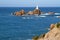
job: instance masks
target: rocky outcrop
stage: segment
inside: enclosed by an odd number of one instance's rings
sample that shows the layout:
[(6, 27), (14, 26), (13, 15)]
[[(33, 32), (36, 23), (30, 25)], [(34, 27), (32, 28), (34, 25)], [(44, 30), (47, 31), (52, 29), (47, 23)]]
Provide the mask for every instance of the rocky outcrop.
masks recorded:
[(51, 24), (50, 29), (50, 31), (46, 33), (41, 36), (37, 37), (35, 37), (31, 40), (36, 40), (34, 39), (39, 40), (60, 40), (60, 23), (55, 23), (57, 24)]
[(23, 10), (20, 11), (15, 13), (16, 16), (20, 16), (25, 14), (25, 11)]
[(37, 5), (35, 9), (34, 11), (33, 9), (33, 14), (37, 14), (40, 15), (41, 14), (41, 10), (39, 10), (38, 5)]
[(34, 14), (40, 15), (41, 13), (42, 12), (38, 9), (34, 9), (36, 10), (30, 11), (29, 10), (28, 15), (36, 15)]
[(36, 15), (34, 14), (40, 15), (41, 13), (41, 12), (38, 7), (37, 5), (35, 9), (36, 10), (30, 11), (29, 12), (25, 14), (25, 11), (23, 10), (19, 11), (14, 13), (13, 15), (20, 16), (25, 15), (23, 14), (28, 15), (26, 14), (31, 15)]
[[(37, 14), (40, 15), (41, 13), (42, 12), (38, 9), (33, 10), (35, 11), (30, 11), (26, 14), (31, 15)], [(15, 13), (16, 16), (20, 16), (25, 14), (25, 11), (23, 10), (16, 12)]]
[(35, 9), (33, 12), (33, 14), (37, 14), (40, 15), (41, 13), (42, 12), (38, 9)]

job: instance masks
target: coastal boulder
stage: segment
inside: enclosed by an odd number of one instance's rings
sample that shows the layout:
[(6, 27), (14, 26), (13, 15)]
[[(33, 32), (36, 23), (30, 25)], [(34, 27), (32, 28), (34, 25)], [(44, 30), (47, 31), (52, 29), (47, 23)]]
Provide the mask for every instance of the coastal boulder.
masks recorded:
[(55, 24), (51, 24), (50, 26), (50, 30), (52, 30), (55, 26)]
[(38, 9), (35, 9), (33, 12), (33, 14), (37, 14), (40, 15), (41, 13), (42, 12)]
[(21, 16), (25, 14), (25, 11), (23, 10), (20, 11), (15, 13), (16, 16)]
[(15, 12), (16, 17), (17, 16), (20, 16), (22, 14), (19, 12)]

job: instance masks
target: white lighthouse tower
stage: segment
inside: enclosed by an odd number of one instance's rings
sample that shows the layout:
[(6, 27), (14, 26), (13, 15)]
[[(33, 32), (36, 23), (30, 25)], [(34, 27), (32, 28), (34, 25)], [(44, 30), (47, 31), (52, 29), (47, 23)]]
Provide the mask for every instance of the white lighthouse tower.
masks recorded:
[(37, 4), (36, 9), (39, 9)]

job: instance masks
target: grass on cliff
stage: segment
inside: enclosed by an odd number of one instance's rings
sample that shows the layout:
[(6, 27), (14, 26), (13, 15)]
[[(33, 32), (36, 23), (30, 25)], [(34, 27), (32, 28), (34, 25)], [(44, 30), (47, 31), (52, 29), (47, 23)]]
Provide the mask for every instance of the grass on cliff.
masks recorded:
[(60, 28), (60, 22), (58, 23), (56, 23), (56, 27), (59, 28)]
[(38, 38), (44, 38), (45, 36), (45, 34), (41, 34), (40, 36), (35, 36), (34, 35), (33, 40), (38, 40)]
[(36, 35), (36, 36), (33, 37), (33, 40), (36, 40), (40, 37)]
[(39, 38), (44, 38), (45, 36), (45, 34), (41, 34)]

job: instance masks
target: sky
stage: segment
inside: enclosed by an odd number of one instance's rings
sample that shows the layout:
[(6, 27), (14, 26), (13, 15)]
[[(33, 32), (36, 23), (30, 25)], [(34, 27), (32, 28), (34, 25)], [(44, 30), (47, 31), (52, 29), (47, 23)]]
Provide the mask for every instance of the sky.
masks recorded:
[(34, 7), (38, 5), (40, 7), (60, 7), (60, 0), (0, 0), (0, 7)]

